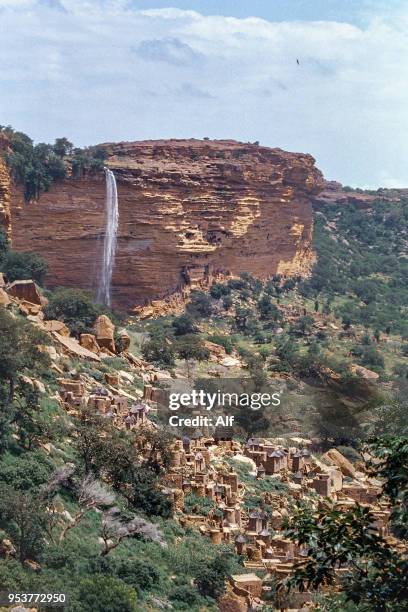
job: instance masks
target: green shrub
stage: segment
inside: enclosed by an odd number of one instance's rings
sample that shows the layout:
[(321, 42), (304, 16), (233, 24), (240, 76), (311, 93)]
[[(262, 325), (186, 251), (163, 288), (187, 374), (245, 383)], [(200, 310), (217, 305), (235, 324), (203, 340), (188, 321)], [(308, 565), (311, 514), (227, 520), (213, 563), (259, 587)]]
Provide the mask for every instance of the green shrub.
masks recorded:
[(22, 253), (9, 250), (4, 259), (2, 266), (2, 270), (10, 283), (16, 280), (22, 280), (31, 279), (42, 285), (48, 269), (48, 265), (43, 257), (34, 253)]
[(210, 355), (210, 351), (205, 347), (202, 340), (198, 337), (190, 334), (184, 336), (177, 341), (175, 345), (176, 351), (180, 359), (194, 359), (198, 361), (203, 361), (208, 359)]
[(90, 577), (84, 578), (79, 582), (78, 595), (78, 600), (79, 606), (77, 609), (81, 612), (107, 612), (138, 612), (136, 591), (120, 579), (99, 574), (96, 574)]
[(110, 556), (99, 556), (90, 559), (88, 566), (91, 573), (101, 574), (114, 576), (122, 580), (136, 590), (138, 593), (144, 591), (150, 591), (158, 585), (160, 581), (160, 572), (152, 565), (148, 561), (136, 559), (122, 558), (118, 558)]
[(229, 573), (230, 567), (230, 560), (228, 556), (221, 553), (214, 559), (201, 567), (200, 571), (196, 574), (195, 581), (198, 590), (201, 595), (217, 599), (225, 592), (226, 586), (226, 579)]
[(184, 502), (184, 511), (188, 514), (207, 515), (214, 506), (213, 502), (209, 498), (200, 496), (192, 493), (185, 497)]
[(71, 331), (76, 335), (90, 331), (98, 315), (105, 311), (103, 307), (95, 304), (89, 294), (83, 290), (60, 287), (53, 291), (49, 298), (49, 302), (45, 310), (45, 314), (48, 319), (58, 319), (64, 321)]
[(192, 292), (190, 301), (187, 306), (187, 311), (193, 316), (199, 317), (197, 316), (207, 317), (211, 315), (213, 311), (213, 306), (211, 298), (205, 293), (201, 291)]
[(170, 595), (170, 600), (177, 603), (177, 610), (190, 610), (192, 606), (199, 606), (201, 602), (201, 598), (199, 594), (195, 588), (190, 585), (181, 585), (174, 587)]
[(145, 360), (151, 362), (164, 366), (172, 366), (175, 362), (175, 350), (173, 344), (167, 338), (159, 337), (153, 337), (142, 345), (142, 354)]
[(231, 291), (231, 287), (227, 284), (219, 283), (215, 283), (211, 286), (210, 291), (210, 295), (215, 299), (219, 299), (223, 297), (223, 296), (227, 296), (230, 295)]
[(197, 326), (193, 317), (187, 313), (185, 313), (175, 318), (172, 323), (173, 328), (176, 335), (194, 334), (198, 331)]

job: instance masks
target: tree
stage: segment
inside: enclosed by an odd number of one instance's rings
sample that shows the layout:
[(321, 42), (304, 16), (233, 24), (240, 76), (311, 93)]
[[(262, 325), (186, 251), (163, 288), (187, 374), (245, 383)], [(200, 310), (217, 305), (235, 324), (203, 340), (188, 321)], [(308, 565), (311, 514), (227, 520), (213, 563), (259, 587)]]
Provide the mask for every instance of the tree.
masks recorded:
[(145, 360), (163, 366), (173, 366), (175, 362), (175, 349), (171, 340), (166, 337), (154, 337), (143, 343), (142, 348), (142, 353)]
[(227, 295), (223, 298), (222, 303), (224, 310), (228, 310), (232, 307), (233, 303), (233, 301), (232, 296), (228, 295)]
[[(83, 420), (78, 422), (76, 427), (77, 433), (76, 448), (81, 460), (83, 468), (87, 474), (92, 474), (97, 478), (103, 477), (112, 484), (113, 490), (122, 495), (132, 510), (141, 510), (148, 515), (158, 515), (168, 517), (171, 513), (171, 504), (166, 495), (159, 489), (157, 459), (153, 466), (147, 458), (145, 463), (141, 462), (139, 454), (141, 449), (134, 442), (140, 442), (139, 438), (133, 441), (131, 435), (125, 435), (100, 417), (89, 412), (83, 413)], [(160, 443), (157, 442), (156, 447), (160, 455)], [(167, 459), (162, 457), (162, 465), (166, 465)], [(150, 444), (152, 440), (148, 439), (146, 445)]]
[(187, 306), (187, 311), (194, 316), (208, 317), (212, 314), (213, 310), (213, 306), (211, 298), (205, 293), (201, 291), (192, 292), (190, 301)]
[(9, 246), (7, 236), (5, 232), (1, 227), (0, 229), (0, 270), (2, 270), (5, 261), (8, 253), (9, 251)]
[(194, 359), (198, 361), (203, 361), (208, 359), (210, 355), (210, 352), (208, 348), (206, 348), (202, 341), (199, 337), (190, 334), (184, 336), (178, 340), (175, 346), (178, 356), (182, 359)]
[(118, 509), (115, 507), (104, 513), (101, 526), (101, 537), (103, 544), (101, 555), (106, 556), (113, 550), (119, 546), (123, 539), (130, 537), (141, 537), (158, 543), (165, 548), (166, 544), (162, 533), (154, 524), (141, 517), (134, 517), (128, 521), (122, 517)]
[(225, 552), (221, 552), (212, 560), (201, 567), (195, 578), (195, 583), (200, 594), (217, 600), (225, 591), (226, 587), (226, 580), (230, 570), (230, 556)]
[(79, 608), (80, 612), (86, 612), (90, 610), (94, 612), (125, 612), (137, 612), (138, 608), (137, 603), (137, 596), (135, 590), (118, 578), (107, 576), (101, 574), (97, 574), (92, 576), (81, 579), (79, 583), (78, 596)]
[(245, 332), (248, 328), (249, 322), (252, 318), (253, 314), (252, 309), (245, 307), (236, 308), (235, 321), (235, 325), (238, 331)]
[[(321, 587), (334, 584), (338, 579), (336, 570), (343, 567), (346, 571), (340, 581), (347, 600), (367, 606), (370, 611), (408, 610), (408, 559), (405, 550), (399, 550), (379, 535), (373, 527), (375, 517), (369, 508), (358, 505), (348, 510), (340, 510), (328, 503), (317, 512), (300, 505), (289, 521), (287, 535), (307, 548), (308, 556), (304, 561), (296, 564), (294, 573), (281, 587), (317, 590)], [(375, 439), (368, 443), (366, 450), (374, 457), (371, 464), (372, 474), (384, 479), (383, 493), (388, 495), (393, 506), (391, 517), (392, 527), (404, 538), (407, 534), (408, 470), (408, 441), (402, 438)]]
[(193, 317), (187, 313), (185, 313), (177, 317), (173, 320), (172, 325), (174, 329), (175, 334), (178, 335), (192, 334), (197, 333), (198, 329), (195, 321)]
[(8, 395), (3, 402), (2, 408), (6, 411), (14, 398), (15, 390), (19, 376), (26, 371), (31, 371), (49, 365), (49, 358), (46, 353), (40, 350), (39, 345), (49, 344), (49, 340), (47, 336), (37, 328), (25, 320), (16, 318), (7, 312), (4, 308), (0, 307), (0, 383), (5, 383), (8, 387)]
[(210, 294), (212, 298), (216, 299), (220, 299), (224, 296), (228, 296), (231, 292), (231, 288), (226, 284), (222, 283), (215, 283), (211, 286), (210, 290)]
[(374, 459), (370, 461), (369, 466), (372, 474), (378, 478), (383, 479), (383, 493), (388, 496), (393, 507), (391, 514), (392, 527), (397, 536), (404, 539), (408, 539), (408, 437), (386, 436), (385, 437), (375, 438), (367, 443), (366, 450), (372, 455)]
[(49, 520), (49, 515), (44, 500), (41, 495), (16, 489), (14, 485), (4, 485), (0, 487), (0, 525), (5, 527), (13, 542), (17, 548), (19, 560), (22, 565), (26, 559), (37, 559), (45, 544), (44, 538), (47, 530), (47, 523)]
[(73, 333), (78, 336), (79, 334), (88, 332), (92, 327), (98, 315), (103, 312), (103, 308), (95, 304), (88, 293), (83, 290), (60, 287), (53, 291), (49, 298), (48, 304), (45, 310), (46, 318), (63, 320)]
[(48, 269), (48, 264), (42, 256), (34, 253), (21, 253), (10, 250), (6, 254), (2, 266), (2, 271), (6, 274), (8, 281), (12, 282), (16, 280), (22, 280), (31, 279), (42, 285)]
[(112, 506), (115, 500), (115, 496), (101, 483), (88, 474), (78, 485), (76, 492), (77, 501), (79, 508), (73, 517), (72, 521), (68, 522), (62, 530), (59, 539), (61, 542), (65, 537), (69, 530), (77, 526), (87, 513), (92, 510), (107, 506)]
[(55, 154), (60, 157), (64, 157), (68, 155), (72, 154), (74, 146), (66, 137), (61, 137), (56, 139), (55, 138), (55, 142), (52, 148)]
[(297, 320), (291, 327), (290, 332), (299, 335), (305, 335), (310, 333), (314, 322), (313, 318), (309, 315), (304, 315)]
[(264, 294), (258, 302), (257, 306), (260, 313), (262, 319), (269, 319), (274, 321), (278, 321), (281, 317), (281, 313), (280, 311), (267, 294)]

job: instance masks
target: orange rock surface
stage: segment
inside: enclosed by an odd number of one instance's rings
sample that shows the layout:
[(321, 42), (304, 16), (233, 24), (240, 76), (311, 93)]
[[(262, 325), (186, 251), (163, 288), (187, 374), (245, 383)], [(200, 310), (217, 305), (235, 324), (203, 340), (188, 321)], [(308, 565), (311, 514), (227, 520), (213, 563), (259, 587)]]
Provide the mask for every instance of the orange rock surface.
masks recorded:
[[(207, 285), (216, 274), (236, 274), (247, 271), (263, 279), (277, 273), (292, 275), (308, 273), (314, 257), (311, 246), (312, 224), (311, 198), (321, 190), (322, 177), (310, 155), (289, 153), (280, 150), (228, 141), (170, 140), (112, 144), (103, 145), (108, 153), (107, 165), (114, 171), (117, 180), (119, 203), (119, 229), (112, 290), (114, 306), (125, 309), (169, 296), (186, 288)], [(10, 199), (12, 247), (20, 251), (37, 251), (46, 258), (49, 265), (48, 286), (63, 285), (95, 289), (101, 261), (105, 213), (105, 179), (102, 172), (83, 179), (70, 179), (56, 183), (36, 201), (24, 203), (21, 188), (14, 188)]]

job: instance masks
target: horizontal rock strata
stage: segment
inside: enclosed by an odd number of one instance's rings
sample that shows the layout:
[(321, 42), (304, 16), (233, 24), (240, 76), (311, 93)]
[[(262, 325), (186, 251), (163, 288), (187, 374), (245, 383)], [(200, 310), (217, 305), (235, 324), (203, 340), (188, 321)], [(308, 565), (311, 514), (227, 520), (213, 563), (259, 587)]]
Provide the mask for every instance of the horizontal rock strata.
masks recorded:
[[(247, 271), (263, 279), (277, 273), (290, 275), (307, 274), (313, 261), (311, 244), (312, 226), (311, 198), (321, 190), (322, 178), (310, 155), (288, 153), (281, 150), (228, 141), (168, 140), (103, 145), (108, 153), (107, 165), (114, 171), (117, 180), (120, 214), (115, 268), (113, 274), (113, 301), (115, 306), (124, 309), (182, 291), (187, 286), (193, 287), (205, 285), (217, 274), (236, 274)], [(101, 261), (105, 213), (105, 179), (102, 172), (82, 179), (71, 178), (55, 184), (35, 202), (25, 203), (20, 188), (13, 189), (11, 201), (11, 221), (13, 249), (40, 252), (49, 262), (48, 284), (81, 287), (93, 290), (96, 285)]]

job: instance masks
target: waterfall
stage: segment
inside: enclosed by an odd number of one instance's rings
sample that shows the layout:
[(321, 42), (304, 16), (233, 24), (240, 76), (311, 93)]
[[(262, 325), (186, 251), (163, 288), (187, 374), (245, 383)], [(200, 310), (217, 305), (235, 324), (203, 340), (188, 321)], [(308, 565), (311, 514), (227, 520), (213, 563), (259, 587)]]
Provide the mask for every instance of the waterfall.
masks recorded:
[(105, 209), (106, 213), (102, 263), (99, 276), (99, 280), (97, 294), (97, 301), (109, 307), (111, 306), (111, 285), (112, 275), (115, 258), (119, 212), (116, 180), (113, 172), (109, 169), (105, 167), (106, 189), (106, 198)]

